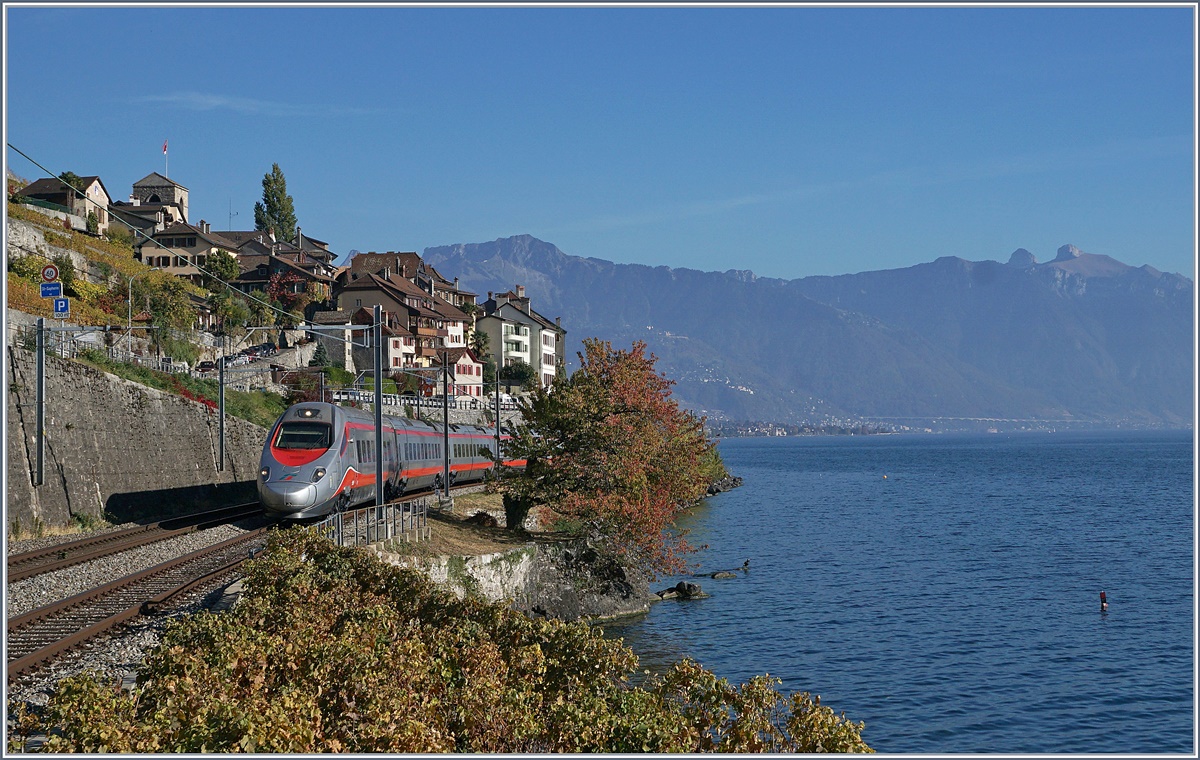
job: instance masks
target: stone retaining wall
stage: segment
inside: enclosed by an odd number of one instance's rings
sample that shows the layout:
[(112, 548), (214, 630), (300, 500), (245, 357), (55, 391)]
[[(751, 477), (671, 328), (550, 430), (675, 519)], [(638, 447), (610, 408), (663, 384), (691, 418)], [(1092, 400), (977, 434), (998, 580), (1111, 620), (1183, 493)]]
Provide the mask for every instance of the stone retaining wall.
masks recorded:
[(4, 349), (7, 380), (7, 529), (67, 525), (76, 514), (125, 521), (150, 513), (179, 513), (256, 498), (254, 485), (266, 430), (245, 420), (226, 416), (225, 471), (218, 471), (219, 416), (203, 404), (129, 382), (87, 366), (50, 355), (46, 357), (44, 485), (33, 486), (33, 473), (36, 466), (36, 353), (7, 344)]

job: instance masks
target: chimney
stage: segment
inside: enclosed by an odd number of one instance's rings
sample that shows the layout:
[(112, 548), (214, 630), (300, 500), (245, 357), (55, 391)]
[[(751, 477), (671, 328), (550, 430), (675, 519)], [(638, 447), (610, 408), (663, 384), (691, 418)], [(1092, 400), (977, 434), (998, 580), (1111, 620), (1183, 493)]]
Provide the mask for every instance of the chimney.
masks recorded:
[(454, 281), (454, 288), (456, 291), (459, 290), (459, 278), (455, 277), (453, 283)]
[(134, 195), (130, 195), (129, 200), (133, 206), (141, 206), (141, 199)]
[(555, 321), (556, 325), (556, 327), (561, 328), (561, 317), (556, 317)]
[(296, 229), (297, 241), (297, 248), (303, 251), (302, 236), (301, 229), (298, 225)]
[(519, 298), (525, 298), (525, 288), (521, 285), (516, 285), (516, 293)]
[(210, 234), (210, 224), (206, 222), (203, 218), (200, 222), (200, 229), (203, 234)]
[(488, 291), (487, 296), (487, 300), (494, 300), (493, 297), (493, 293), (492, 291)]

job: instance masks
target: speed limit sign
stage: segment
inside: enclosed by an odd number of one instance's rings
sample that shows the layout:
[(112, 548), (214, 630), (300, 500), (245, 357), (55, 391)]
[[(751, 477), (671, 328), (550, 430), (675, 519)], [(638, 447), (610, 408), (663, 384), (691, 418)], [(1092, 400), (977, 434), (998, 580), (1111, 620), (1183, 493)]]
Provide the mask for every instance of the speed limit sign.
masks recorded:
[(59, 276), (59, 271), (56, 265), (52, 264), (48, 264), (42, 268), (41, 273), (43, 279), (47, 282), (53, 282), (57, 280)]

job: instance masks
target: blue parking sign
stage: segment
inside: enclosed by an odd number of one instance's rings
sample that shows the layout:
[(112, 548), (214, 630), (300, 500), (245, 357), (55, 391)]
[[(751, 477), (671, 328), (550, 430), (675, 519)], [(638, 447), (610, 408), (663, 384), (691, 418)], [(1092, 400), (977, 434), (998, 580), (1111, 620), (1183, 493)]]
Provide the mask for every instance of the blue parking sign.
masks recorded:
[(68, 317), (70, 312), (69, 299), (65, 297), (55, 298), (53, 302), (54, 310), (54, 318), (60, 319), (64, 319)]

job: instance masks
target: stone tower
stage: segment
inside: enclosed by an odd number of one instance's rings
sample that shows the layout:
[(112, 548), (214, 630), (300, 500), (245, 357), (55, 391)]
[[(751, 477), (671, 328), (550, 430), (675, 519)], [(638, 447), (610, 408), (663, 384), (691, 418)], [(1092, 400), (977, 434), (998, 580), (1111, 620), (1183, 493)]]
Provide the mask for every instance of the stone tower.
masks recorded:
[(164, 176), (158, 173), (153, 173), (134, 183), (131, 199), (135, 199), (141, 205), (174, 205), (179, 211), (182, 221), (187, 222), (188, 210), (188, 189)]

